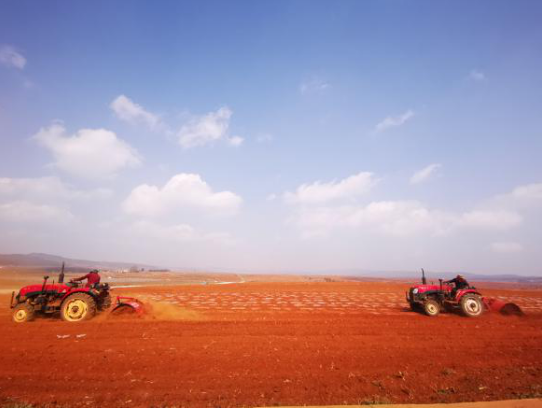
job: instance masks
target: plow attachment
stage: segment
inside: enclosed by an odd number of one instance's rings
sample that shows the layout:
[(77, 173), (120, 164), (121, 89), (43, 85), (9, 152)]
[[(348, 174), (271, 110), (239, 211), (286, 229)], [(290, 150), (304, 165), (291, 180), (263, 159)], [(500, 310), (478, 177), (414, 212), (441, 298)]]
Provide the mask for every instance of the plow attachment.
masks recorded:
[(491, 312), (497, 312), (503, 315), (510, 315), (523, 316), (524, 314), (520, 307), (513, 303), (507, 303), (497, 299), (491, 298), (487, 298), (483, 298), (484, 305), (487, 310)]
[(145, 309), (143, 303), (137, 299), (132, 297), (126, 297), (118, 296), (116, 300), (117, 303), (110, 313), (111, 315), (116, 316), (126, 316), (128, 315), (141, 316), (145, 314)]

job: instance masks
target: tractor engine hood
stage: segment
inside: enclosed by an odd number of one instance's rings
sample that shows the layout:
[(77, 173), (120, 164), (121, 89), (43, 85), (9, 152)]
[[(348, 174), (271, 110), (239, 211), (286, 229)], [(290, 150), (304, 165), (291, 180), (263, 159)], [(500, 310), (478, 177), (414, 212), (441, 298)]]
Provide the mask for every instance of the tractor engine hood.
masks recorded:
[[(423, 293), (429, 291), (439, 291), (440, 289), (440, 285), (438, 284), (430, 284), (432, 285), (426, 284), (420, 284), (422, 285), (417, 285), (412, 287), (413, 289), (417, 289), (417, 293)], [(449, 285), (443, 285), (442, 288), (445, 291), (450, 291), (454, 288), (453, 287)]]
[[(18, 295), (21, 296), (30, 296), (34, 294), (41, 293), (43, 286), (42, 284), (36, 284), (27, 286), (21, 288)], [(59, 292), (57, 293), (67, 292), (71, 289), (69, 286), (62, 284), (49, 284), (45, 286), (44, 290), (48, 292)]]

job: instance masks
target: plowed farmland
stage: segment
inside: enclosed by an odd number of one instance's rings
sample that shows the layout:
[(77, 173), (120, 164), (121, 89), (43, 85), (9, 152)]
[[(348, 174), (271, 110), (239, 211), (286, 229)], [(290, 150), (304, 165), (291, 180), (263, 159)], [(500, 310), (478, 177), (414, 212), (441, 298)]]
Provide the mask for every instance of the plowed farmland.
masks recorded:
[(157, 286), (115, 290), (116, 294), (138, 296), (151, 310), (143, 319), (97, 317), (89, 322), (73, 324), (46, 317), (20, 326), (11, 322), (8, 295), (0, 295), (0, 403), (6, 406), (24, 405), (93, 407), (100, 406), (206, 406), (345, 405), (407, 403), (434, 403), (531, 398), (542, 397), (542, 289), (481, 287), (484, 293), (517, 303), (527, 314), (523, 317), (506, 317), (491, 313), (475, 320), (448, 313), (430, 318), (408, 310), (404, 297), (409, 284), (394, 282), (261, 282), (218, 285)]

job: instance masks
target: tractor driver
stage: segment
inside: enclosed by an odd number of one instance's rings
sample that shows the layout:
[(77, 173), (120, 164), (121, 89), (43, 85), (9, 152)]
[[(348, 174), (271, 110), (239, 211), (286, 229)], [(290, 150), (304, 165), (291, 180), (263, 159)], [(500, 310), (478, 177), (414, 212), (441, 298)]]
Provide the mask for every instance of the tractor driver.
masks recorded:
[(87, 286), (92, 287), (100, 283), (101, 278), (98, 270), (92, 270), (87, 274), (81, 277), (74, 279), (71, 280), (71, 282), (80, 282), (86, 279), (87, 281)]
[(452, 284), (452, 282), (455, 286), (452, 292), (452, 296), (453, 294), (454, 298), (458, 291), (462, 289), (469, 288), (470, 286), (466, 279), (461, 275), (458, 274), (455, 278), (447, 281), (444, 281), (445, 284)]

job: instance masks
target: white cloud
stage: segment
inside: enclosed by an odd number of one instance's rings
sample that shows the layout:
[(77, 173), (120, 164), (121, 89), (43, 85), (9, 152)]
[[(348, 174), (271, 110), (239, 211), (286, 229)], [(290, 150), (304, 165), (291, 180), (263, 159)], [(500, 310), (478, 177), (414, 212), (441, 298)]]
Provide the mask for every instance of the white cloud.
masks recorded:
[(478, 70), (474, 69), (469, 74), (469, 78), (475, 81), (484, 81), (487, 79), (486, 75), (482, 72)]
[(26, 201), (15, 201), (11, 202), (0, 204), (0, 220), (5, 222), (14, 223), (62, 223), (70, 221), (74, 218), (72, 214), (67, 209), (57, 206), (45, 204), (37, 204)]
[(459, 226), (497, 230), (507, 230), (519, 226), (522, 222), (522, 217), (517, 212), (504, 210), (476, 210), (474, 211), (463, 213), (458, 221)]
[(542, 200), (542, 183), (538, 184), (533, 184), (518, 186), (511, 192), (510, 197), (521, 200)]
[(244, 141), (244, 139), (238, 136), (234, 136), (228, 139), (228, 143), (233, 146), (240, 146)]
[(404, 113), (395, 117), (389, 116), (376, 125), (375, 132), (381, 132), (391, 128), (402, 126), (404, 124), (409, 120), (413, 118), (415, 114), (413, 110), (409, 110)]
[(318, 181), (311, 184), (304, 184), (298, 187), (294, 193), (286, 192), (284, 195), (285, 202), (292, 204), (314, 204), (327, 202), (335, 200), (353, 198), (368, 192), (374, 186), (378, 183), (371, 172), (361, 172), (339, 181), (333, 181), (325, 183)]
[(418, 202), (414, 201), (381, 201), (379, 202), (372, 202), (367, 205), (347, 206), (331, 206), (303, 208), (299, 210), (295, 223), (303, 230), (305, 235), (322, 235), (333, 229), (340, 228), (359, 228), (370, 229), (375, 232), (393, 236), (405, 236), (422, 232), (432, 235), (445, 234), (451, 227), (451, 217), (445, 213), (428, 209)]
[(124, 141), (118, 138), (114, 132), (103, 129), (82, 129), (72, 136), (66, 135), (65, 128), (60, 124), (56, 123), (46, 128), (42, 128), (33, 138), (46, 148), (50, 150), (55, 159), (54, 166), (68, 173), (85, 178), (104, 178), (113, 176), (123, 168), (137, 166), (142, 162), (136, 150)]
[(321, 93), (330, 88), (330, 84), (318, 77), (312, 77), (300, 83), (299, 90), (301, 94), (317, 93)]
[(222, 140), (226, 140), (231, 146), (239, 146), (244, 140), (239, 136), (229, 137), (228, 131), (229, 127), (230, 119), (233, 113), (228, 107), (223, 107), (215, 112), (211, 112), (202, 116), (196, 117), (181, 127), (178, 133), (179, 144), (186, 149), (210, 144)]
[(514, 242), (495, 242), (490, 245), (490, 248), (493, 252), (500, 253), (508, 254), (519, 253), (523, 251), (523, 247), (520, 243)]
[(439, 169), (443, 165), (436, 163), (432, 164), (431, 164), (424, 168), (414, 173), (410, 179), (410, 183), (413, 184), (419, 184), (426, 181), (430, 179), (432, 175), (434, 175), (435, 171)]
[[(441, 236), (460, 231), (488, 231), (499, 232), (516, 228), (523, 223), (523, 216), (511, 207), (489, 203), (469, 211), (459, 212), (431, 208), (416, 200), (373, 201), (366, 204), (360, 203), (360, 197), (371, 189), (378, 182), (370, 172), (362, 172), (342, 180), (323, 183), (319, 181), (299, 186), (295, 193), (287, 192), (283, 194), (284, 202), (296, 206), (293, 216), (288, 220), (301, 230), (303, 237), (322, 236), (335, 229), (362, 229), (393, 236), (409, 236), (422, 233), (429, 236)], [(542, 193), (542, 185), (534, 184), (519, 187), (505, 197), (539, 198)], [(432, 164), (415, 174), (412, 179), (412, 183), (420, 183), (428, 178), (441, 164)]]
[(74, 217), (70, 209), (74, 202), (81, 203), (90, 200), (100, 200), (111, 196), (113, 192), (107, 189), (78, 190), (64, 183), (56, 177), (42, 177), (38, 178), (0, 178), (0, 221), (15, 223), (61, 223), (73, 221)]
[(430, 208), (417, 201), (377, 201), (364, 205), (300, 207), (292, 221), (301, 229), (305, 237), (311, 236), (324, 235), (331, 230), (339, 228), (360, 229), (367, 229), (385, 235), (401, 237), (422, 234), (433, 236), (440, 236), (449, 234), (459, 229), (468, 229), (498, 231), (508, 230), (519, 226), (522, 220), (521, 216), (515, 212), (503, 211), (475, 211), (463, 213), (455, 213)]
[(149, 127), (152, 130), (156, 130), (161, 127), (161, 122), (158, 116), (145, 110), (142, 106), (134, 102), (124, 95), (120, 95), (115, 100), (111, 102), (110, 107), (114, 112), (118, 118), (133, 125), (142, 123)]
[(165, 226), (149, 221), (140, 220), (134, 223), (131, 228), (132, 233), (138, 236), (143, 237), (147, 240), (156, 240), (166, 242), (169, 244), (177, 242), (183, 243), (196, 242), (212, 242), (229, 245), (235, 243), (230, 234), (225, 232), (219, 232), (203, 233), (196, 230), (193, 226), (186, 224), (178, 224)]
[(185, 208), (202, 210), (208, 212), (223, 214), (233, 214), (237, 212), (242, 202), (241, 197), (229, 191), (213, 192), (210, 186), (197, 174), (180, 173), (172, 177), (162, 188), (145, 184), (135, 187), (123, 204), (124, 211), (129, 214), (145, 217), (156, 217), (181, 211)]
[(537, 217), (536, 215), (542, 207), (542, 183), (532, 183), (518, 186), (511, 191), (507, 193), (495, 196), (487, 203), (497, 209), (505, 209), (520, 210), (523, 212), (529, 212), (532, 216)]
[(95, 198), (104, 198), (112, 195), (112, 191), (108, 189), (95, 189), (87, 191), (78, 190), (64, 183), (57, 177), (41, 177), (37, 178), (0, 178), (0, 198), (15, 198), (19, 200), (27, 200), (35, 202), (53, 202), (73, 200), (85, 200)]
[(27, 60), (24, 56), (13, 47), (8, 45), (4, 45), (0, 47), (0, 63), (5, 66), (20, 69), (24, 69)]

